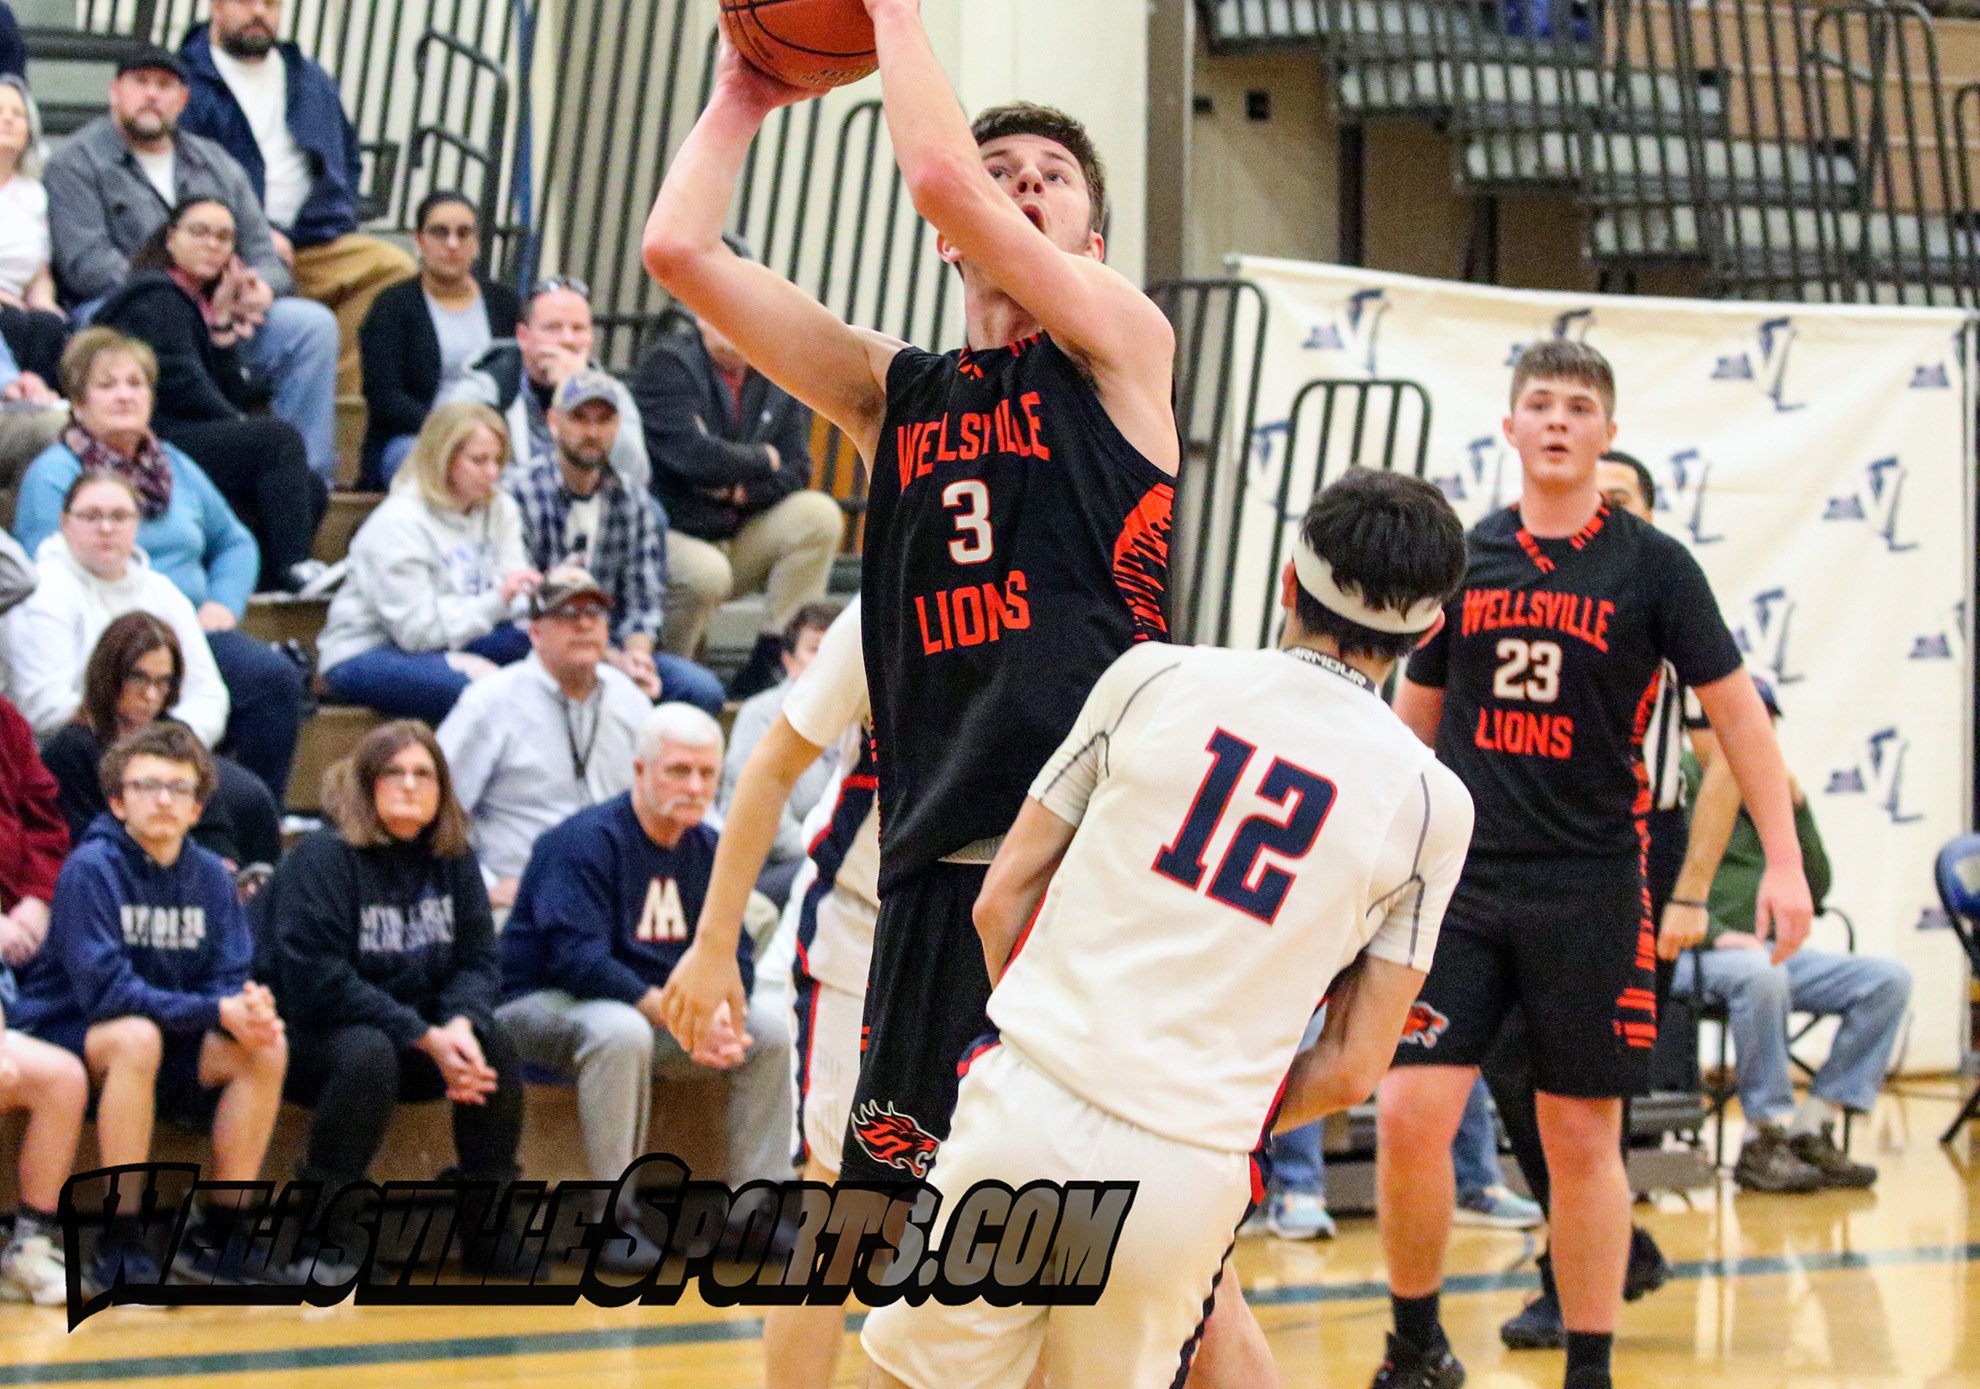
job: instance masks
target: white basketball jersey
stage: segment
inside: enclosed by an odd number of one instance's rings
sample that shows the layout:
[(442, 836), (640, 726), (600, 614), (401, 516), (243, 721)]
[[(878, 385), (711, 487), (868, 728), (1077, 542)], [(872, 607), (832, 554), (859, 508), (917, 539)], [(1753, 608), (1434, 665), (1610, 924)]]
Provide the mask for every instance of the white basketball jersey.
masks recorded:
[(826, 631), (814, 660), (794, 685), (781, 712), (795, 732), (812, 744), (840, 747), (837, 771), (804, 821), (802, 834), (816, 865), (833, 874), (831, 894), (818, 908), (815, 934), (802, 942), (808, 973), (822, 982), (851, 993), (863, 994), (867, 982), (878, 903), (877, 879), (879, 859), (876, 785), (863, 757), (870, 711), (860, 628), (860, 602), (856, 597)]
[(1397, 718), (1370, 684), (1344, 664), (1311, 652), (1244, 652), (1147, 644), (1126, 652), (1097, 683), (1072, 733), (1035, 780), (1030, 795), (1077, 829), (1029, 934), (992, 995), (988, 1010), (1006, 1042), (1076, 1095), (1131, 1122), (1184, 1142), (1246, 1153), (1254, 1148), (1311, 1015), (1338, 972), (1362, 952), (1427, 972), (1471, 834), (1471, 801), (1461, 784)]

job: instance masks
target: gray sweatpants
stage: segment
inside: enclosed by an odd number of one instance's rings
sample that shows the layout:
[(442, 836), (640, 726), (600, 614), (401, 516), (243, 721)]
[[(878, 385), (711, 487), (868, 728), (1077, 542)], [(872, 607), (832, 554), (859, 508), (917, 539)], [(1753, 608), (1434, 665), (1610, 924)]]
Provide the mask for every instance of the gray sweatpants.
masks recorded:
[[(496, 1013), (526, 1062), (575, 1077), (587, 1160), (593, 1180), (616, 1181), (635, 1158), (646, 1151), (653, 1079), (700, 1079), (721, 1073), (692, 1060), (665, 1029), (655, 1029), (635, 1007), (611, 999), (580, 1000), (560, 990), (540, 990), (504, 1004)], [(728, 1072), (731, 1081), (725, 1131), (730, 1181), (735, 1187), (754, 1180), (781, 1182), (792, 1177), (793, 1130), (789, 1024), (786, 1012), (752, 1003), (745, 1025), (754, 1042), (743, 1062)]]

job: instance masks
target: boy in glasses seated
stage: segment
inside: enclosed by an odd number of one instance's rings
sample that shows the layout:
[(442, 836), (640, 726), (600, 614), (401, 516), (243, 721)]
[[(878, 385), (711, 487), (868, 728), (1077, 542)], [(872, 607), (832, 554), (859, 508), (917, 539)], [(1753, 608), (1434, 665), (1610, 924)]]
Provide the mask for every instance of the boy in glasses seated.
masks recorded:
[[(187, 839), (216, 783), (213, 759), (188, 728), (158, 722), (121, 740), (102, 758), (101, 775), (111, 811), (93, 822), (63, 866), (55, 890), (45, 946), (21, 970), (8, 1025), (81, 1056), (97, 1095), (98, 1143), (104, 1168), (148, 1161), (155, 1116), (212, 1128), (213, 1160), (206, 1179), (247, 1182), (258, 1178), (277, 1112), (288, 1053), (271, 991), (248, 978), (253, 946), (250, 926), (223, 860)], [(83, 1275), (86, 1286), (108, 1287), (119, 1270), (134, 1285), (160, 1282), (159, 1253), (138, 1240), (135, 1193), (111, 1219)], [(227, 1268), (199, 1266), (185, 1271), (204, 1280), (231, 1278)]]

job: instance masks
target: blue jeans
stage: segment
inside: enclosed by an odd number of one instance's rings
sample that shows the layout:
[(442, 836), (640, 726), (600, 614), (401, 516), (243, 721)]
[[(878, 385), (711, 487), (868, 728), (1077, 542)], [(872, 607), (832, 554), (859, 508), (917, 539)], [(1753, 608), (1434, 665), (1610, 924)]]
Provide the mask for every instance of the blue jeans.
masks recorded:
[(1846, 1109), (1862, 1113), (1871, 1109), (1888, 1069), (1894, 1044), (1909, 1003), (1912, 981), (1907, 966), (1887, 958), (1803, 949), (1776, 967), (1765, 949), (1690, 949), (1679, 958), (1672, 989), (1678, 996), (1702, 996), (1727, 1008), (1735, 1049), (1742, 1107), (1749, 1123), (1783, 1121), (1795, 1105), (1786, 1035), (1790, 1011), (1842, 1016), (1827, 1058), (1812, 1083), (1812, 1093)]
[(661, 702), (679, 701), (691, 704), (718, 718), (722, 712), (725, 694), (721, 681), (713, 672), (689, 659), (656, 648), (653, 658), (656, 670), (661, 682)]
[(265, 783), (279, 805), (283, 804), (302, 719), (305, 688), (303, 674), (296, 662), (272, 647), (237, 630), (208, 632), (208, 642), (232, 704), (221, 748)]
[(336, 377), (340, 347), (337, 320), (330, 309), (305, 298), (286, 296), (275, 299), (261, 328), (242, 345), (247, 362), (272, 386), (271, 413), (293, 425), (303, 437), (309, 468), (328, 484), (335, 484), (338, 463), (336, 429)]
[[(322, 672), (326, 686), (342, 702), (368, 706), (386, 716), (416, 718), (437, 727), (471, 681), (451, 664), (443, 651), (409, 653), (389, 645), (362, 652)], [(463, 649), (504, 666), (524, 658), (530, 649), (526, 633), (514, 623), (504, 623)]]
[(1482, 1191), (1503, 1184), (1503, 1177), (1497, 1154), (1497, 1132), (1488, 1088), (1481, 1076), (1471, 1089), (1459, 1128), (1451, 1145), (1457, 1190), (1461, 1193)]
[(380, 460), (378, 481), (381, 490), (388, 490), (396, 474), (410, 453), (417, 440), (417, 434), (406, 434), (393, 437), (386, 442)]
[[(1317, 1121), (1272, 1137), (1268, 1145), (1271, 1194), (1307, 1194), (1325, 1197), (1325, 1166), (1322, 1145), (1322, 1123)], [(1300, 1043), (1302, 1049), (1313, 1045), (1324, 1023), (1325, 1008), (1315, 1013), (1308, 1025)]]

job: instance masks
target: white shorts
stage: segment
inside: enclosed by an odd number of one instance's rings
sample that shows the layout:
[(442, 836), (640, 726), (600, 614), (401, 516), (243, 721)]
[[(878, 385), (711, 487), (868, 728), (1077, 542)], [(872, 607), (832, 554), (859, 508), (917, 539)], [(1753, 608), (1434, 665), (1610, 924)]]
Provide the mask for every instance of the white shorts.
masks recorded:
[(841, 1151), (859, 1071), (863, 997), (818, 981), (799, 971), (796, 980), (796, 1043), (793, 1049), (798, 1126), (798, 1166), (811, 1159), (836, 1175), (841, 1167)]
[(942, 1144), (929, 1180), (944, 1196), (943, 1230), (965, 1190), (993, 1177), (1015, 1188), (1034, 1180), (1131, 1180), (1139, 1182), (1101, 1299), (1090, 1307), (997, 1307), (980, 1301), (962, 1306), (892, 1304), (869, 1313), (861, 1341), (871, 1360), (914, 1389), (1021, 1389), (1042, 1355), (1048, 1383), (1090, 1389), (1167, 1389), (1177, 1378), (1207, 1313), (1214, 1284), (1250, 1199), (1249, 1156), (1202, 1148), (1161, 1136), (1098, 1109), (1059, 1085), (1002, 1044), (976, 1058), (962, 1084), (950, 1137)]

